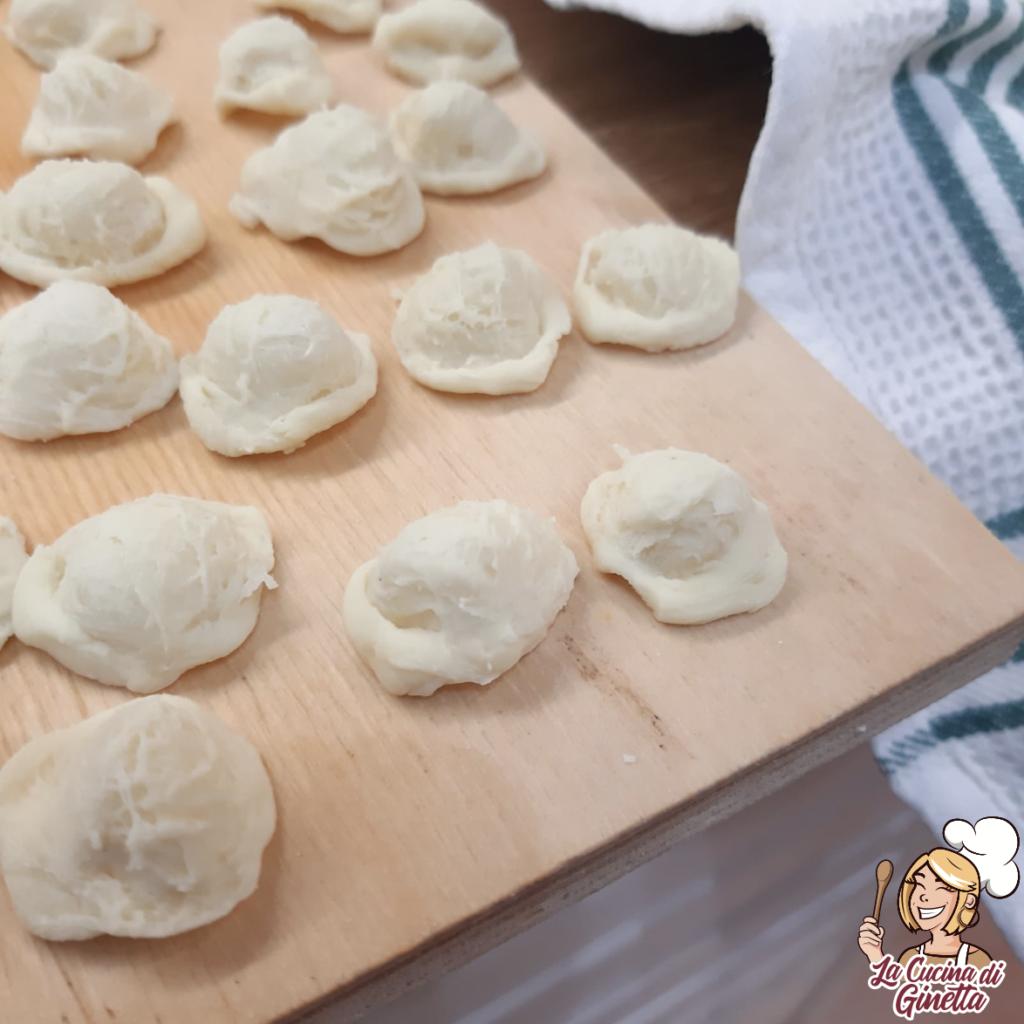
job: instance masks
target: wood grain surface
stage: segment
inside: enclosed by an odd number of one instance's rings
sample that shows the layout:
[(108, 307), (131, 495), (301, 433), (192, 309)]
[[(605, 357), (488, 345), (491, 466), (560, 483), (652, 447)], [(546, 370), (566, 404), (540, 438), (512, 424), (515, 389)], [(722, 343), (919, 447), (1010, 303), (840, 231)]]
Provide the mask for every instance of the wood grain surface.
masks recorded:
[[(349, 1017), (432, 971), (459, 962), (640, 863), (680, 837), (751, 801), (1001, 661), (1024, 633), (1024, 568), (799, 346), (748, 300), (731, 335), (701, 351), (656, 357), (567, 339), (546, 386), (531, 395), (500, 399), (440, 395), (415, 386), (403, 373), (388, 339), (394, 288), (406, 286), (441, 253), (492, 240), (529, 251), (568, 295), (581, 241), (603, 228), (663, 217), (662, 210), (523, 77), (495, 93), (508, 111), (548, 141), (552, 168), (541, 180), (486, 199), (429, 201), (426, 233), (400, 254), (369, 260), (345, 258), (314, 242), (290, 245), (237, 225), (226, 209), (245, 156), (271, 139), (280, 124), (254, 115), (218, 123), (210, 101), (220, 40), (253, 13), (244, 1), (152, 3), (166, 28), (156, 51), (135, 64), (177, 95), (183, 122), (169, 131), (143, 170), (166, 175), (197, 197), (211, 232), (207, 250), (167, 276), (117, 292), (183, 352), (195, 349), (220, 306), (260, 291), (290, 291), (320, 300), (346, 326), (371, 334), (381, 366), (381, 391), (364, 411), (294, 454), (231, 461), (212, 454), (190, 433), (178, 402), (121, 433), (29, 445), (0, 439), (0, 510), (16, 519), (32, 543), (49, 542), (82, 517), (156, 490), (255, 504), (267, 513), (277, 545), (279, 590), (266, 596), (257, 630), (234, 656), (183, 676), (170, 691), (199, 700), (258, 745), (274, 782), (281, 817), (257, 892), (223, 922), (158, 943), (108, 939), (58, 946), (31, 940), (16, 923), (5, 891), (0, 896), (0, 1004), (3, 1021), (55, 1024), (271, 1022), (297, 1016), (335, 998)], [(463, 498), (502, 497), (554, 516), (583, 567), (572, 599), (541, 646), (492, 687), (455, 687), (424, 701), (390, 698), (354, 656), (340, 621), (341, 596), (348, 575), (411, 519)], [(770, 506), (792, 565), (786, 589), (766, 611), (689, 630), (658, 625), (628, 586), (595, 573), (580, 530), (577, 507), (588, 480), (615, 464), (613, 442), (639, 450), (670, 445), (698, 449), (730, 462)], [(11, 642), (0, 654), (0, 756), (6, 757), (29, 738), (128, 699), (126, 694), (74, 677), (40, 653)], [(344, 99), (383, 115), (408, 89), (385, 74), (365, 44), (315, 31)], [(37, 88), (38, 72), (0, 42), (0, 189), (30, 168), (15, 146)], [(33, 291), (0, 278), (0, 307), (24, 302)]]

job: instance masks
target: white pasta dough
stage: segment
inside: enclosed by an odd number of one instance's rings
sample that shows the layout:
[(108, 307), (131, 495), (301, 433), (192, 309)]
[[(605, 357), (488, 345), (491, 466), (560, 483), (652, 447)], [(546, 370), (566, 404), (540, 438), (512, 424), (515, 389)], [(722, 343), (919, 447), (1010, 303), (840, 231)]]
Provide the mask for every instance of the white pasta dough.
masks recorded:
[(47, 160), (19, 179), (5, 196), (0, 193), (0, 270), (21, 281), (43, 288), (57, 280), (76, 279), (112, 287), (156, 276), (192, 257), (205, 245), (205, 231), (194, 201), (164, 178), (143, 176), (125, 164), (82, 160)]
[(408, 169), (397, 160), (385, 126), (370, 114), (345, 104), (310, 116), (301, 123), (280, 133), (273, 145), (252, 155), (243, 166), (240, 189), (230, 203), (231, 212), (249, 229), (262, 223), (278, 237), (290, 242), (305, 237), (317, 238), (339, 251), (356, 256), (376, 255), (403, 247), (419, 235), (426, 219), (421, 194)]
[(371, 31), (380, 16), (382, 7), (381, 0), (254, 0), (255, 6), (264, 9), (285, 9), (298, 12), (338, 33), (363, 33)]
[(553, 621), (568, 600), (579, 568), (572, 552), (559, 537), (553, 521), (500, 500), (485, 502), (465, 501), (412, 522), (373, 560), (353, 572), (344, 597), (344, 617), (353, 645), (389, 693), (427, 697), (446, 684), (469, 682), (486, 685), (505, 672), (542, 641)]
[(487, 93), (465, 82), (437, 82), (407, 97), (391, 115), (390, 124), (392, 139), (399, 158), (410, 164), (417, 182), (424, 191), (443, 195), (488, 193), (539, 176), (547, 165), (544, 149), (535, 137), (519, 129)]
[(88, 53), (111, 60), (131, 58), (145, 53), (154, 45), (158, 29), (157, 23), (149, 13), (138, 8), (134, 0), (12, 0), (5, 29), (8, 39), (36, 64), (45, 69), (53, 68), (61, 56), (68, 53)]
[(270, 574), (274, 559), (272, 541), (264, 516), (258, 509), (165, 494), (158, 494), (114, 507), (72, 527), (51, 545), (37, 547), (19, 576), (13, 597), (14, 632), (21, 641), (45, 651), (74, 672), (109, 685), (121, 686), (138, 693), (151, 693), (169, 686), (186, 670), (228, 655), (244, 642), (257, 622), (262, 588), (276, 586)]
[(276, 828), (276, 808), (271, 784), (258, 752), (248, 741), (190, 699), (160, 695), (125, 703), (66, 728), (33, 738), (0, 768), (0, 867), (17, 913), (31, 933), (52, 941), (83, 940), (102, 934), (139, 938), (161, 938), (198, 928), (227, 915), (257, 888), (262, 855)]
[(332, 83), (314, 42), (299, 25), (287, 18), (275, 16), (248, 23), (235, 30), (221, 46), (219, 56), (219, 76), (215, 87), (214, 100), (217, 111), (222, 117), (238, 107), (276, 115), (297, 115), (310, 113), (326, 105), (332, 90)]
[(155, 333), (141, 318), (101, 286), (78, 281), (60, 282), (0, 318), (0, 433), (24, 441), (50, 440), (59, 436), (115, 431), (168, 404), (178, 387), (178, 365), (169, 341)]
[(14, 587), (19, 574), (28, 558), (25, 548), (25, 540), (15, 524), (9, 519), (0, 514), (0, 650), (13, 634), (11, 611)]
[(588, 487), (581, 508), (582, 521), (599, 570), (623, 576), (650, 607), (659, 621), (672, 624), (697, 624), (764, 607), (776, 597), (785, 582), (788, 558), (778, 540), (767, 507), (752, 498), (746, 482), (735, 471), (706, 455), (674, 449), (647, 452), (636, 456), (617, 448), (624, 462), (620, 469), (599, 475)]
[(182, 358), (181, 396), (191, 426), (209, 448), (227, 456), (295, 450), (312, 436), (350, 417), (374, 396), (377, 386), (377, 364), (367, 335), (346, 332), (314, 302), (289, 295), (257, 295), (242, 303), (226, 307), (212, 322), (199, 353)]
[(38, 95), (21, 142), (22, 154), (34, 157), (87, 156), (93, 159), (138, 163), (153, 151), (160, 133), (173, 119), (173, 102), (154, 84), (136, 72), (90, 54), (82, 53), (62, 57), (54, 69), (42, 76)]
[(525, 254), (488, 243), (475, 249), (440, 257), (429, 271), (410, 288), (401, 302), (392, 330), (392, 338), (406, 369), (416, 380), (436, 390), (497, 395), (533, 391), (545, 381), (558, 351), (559, 339), (571, 330), (570, 310), (548, 283), (535, 263)]
[(381, 52), (388, 68), (418, 85), (443, 80), (462, 80), (485, 88), (518, 71), (520, 63), (513, 35), (506, 22), (471, 0), (419, 0), (404, 9), (381, 17), (373, 35), (373, 45)]
[(576, 311), (582, 331), (591, 342), (623, 344), (651, 351), (685, 349), (710, 342), (726, 333), (735, 321), (739, 296), (740, 268), (737, 252), (725, 242), (672, 225), (652, 224), (605, 232), (584, 244), (575, 284)]

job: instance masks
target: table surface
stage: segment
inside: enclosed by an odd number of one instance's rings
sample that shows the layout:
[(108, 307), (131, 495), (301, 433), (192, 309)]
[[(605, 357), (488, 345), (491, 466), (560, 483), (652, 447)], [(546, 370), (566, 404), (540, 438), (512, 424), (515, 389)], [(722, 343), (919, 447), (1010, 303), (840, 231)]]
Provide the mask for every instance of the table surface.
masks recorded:
[[(274, 530), (281, 588), (266, 598), (257, 631), (234, 656), (183, 676), (171, 691), (196, 698), (252, 739), (266, 759), (282, 813), (257, 894), (216, 925), (159, 943), (106, 939), (60, 946), (33, 941), (14, 925), (6, 893), (0, 900), (0, 1002), (17, 1022), (266, 1021), (298, 1015), (334, 999), (346, 1017), (429, 974), (469, 957), (882, 728), (1003, 659), (1024, 632), (1024, 568), (785, 333), (747, 299), (731, 335), (703, 351), (655, 357), (567, 339), (547, 385), (534, 394), (501, 400), (438, 395), (406, 378), (388, 341), (394, 286), (405, 287), (441, 253), (492, 239), (531, 251), (561, 291), (568, 293), (580, 244), (603, 227), (663, 217), (656, 204), (522, 76), (495, 93), (506, 109), (548, 141), (553, 169), (540, 181), (482, 200), (428, 200), (428, 230), (405, 251), (372, 261), (347, 259), (314, 242), (291, 245), (240, 227), (225, 210), (242, 160), (279, 127), (270, 119), (243, 115), (219, 125), (209, 102), (219, 41), (252, 12), (242, 0), (218, 4), (153, 2), (167, 29), (156, 51), (136, 65), (177, 94), (184, 123), (169, 131), (144, 170), (166, 174), (197, 197), (211, 231), (208, 250), (166, 277), (118, 291), (181, 351), (194, 350), (217, 309), (261, 289), (313, 295), (345, 325), (370, 333), (381, 365), (381, 392), (362, 414), (292, 455), (230, 461), (211, 454), (190, 434), (178, 403), (119, 434), (31, 445), (0, 443), (0, 508), (17, 518), (32, 542), (48, 542), (79, 518), (157, 489), (260, 505)], [(461, 498), (503, 496), (554, 516), (583, 567), (573, 598), (540, 647), (492, 687), (455, 687), (423, 702), (383, 694), (351, 650), (338, 616), (344, 581), (408, 520)], [(765, 612), (688, 630), (658, 625), (628, 587), (594, 572), (578, 522), (578, 503), (589, 479), (614, 464), (613, 441), (640, 450), (676, 443), (730, 460), (769, 504), (792, 563), (781, 597)], [(0, 755), (6, 756), (29, 737), (125, 700), (127, 695), (77, 678), (14, 642), (1, 653)], [(317, 32), (341, 96), (382, 114), (408, 91), (382, 71), (364, 44)], [(0, 189), (28, 168), (14, 146), (35, 92), (38, 73), (4, 49), (0, 58)], [(30, 297), (31, 290), (0, 279), (0, 309)]]
[(624, 18), (587, 9), (556, 10), (540, 0), (491, 0), (490, 6), (504, 15), (515, 31), (527, 73), (676, 221), (698, 230), (731, 237), (748, 164), (764, 118), (771, 79), (771, 57), (765, 38), (752, 29), (694, 37), (658, 32)]

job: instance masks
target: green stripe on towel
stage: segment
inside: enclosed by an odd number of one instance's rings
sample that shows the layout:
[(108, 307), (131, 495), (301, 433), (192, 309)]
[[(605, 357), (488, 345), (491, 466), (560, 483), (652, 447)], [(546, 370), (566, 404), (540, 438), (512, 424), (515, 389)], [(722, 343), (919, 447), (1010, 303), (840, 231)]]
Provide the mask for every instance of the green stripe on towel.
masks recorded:
[(1011, 511), (985, 521), (985, 526), (1000, 539), (1006, 541), (1024, 535), (1024, 507)]
[[(1007, 731), (1024, 726), (1024, 700), (1005, 702), (963, 709), (935, 718), (926, 728), (918, 729), (904, 737), (891, 743), (883, 756), (877, 757), (878, 764), (886, 775), (891, 775), (913, 763), (925, 752), (936, 748), (943, 741), (968, 738), (972, 736)], [(1024, 657), (1024, 644), (1012, 660)]]
[[(934, 74), (941, 75), (947, 71), (953, 60), (961, 50), (986, 34), (997, 25), (1002, 15), (991, 11), (989, 16), (981, 25), (938, 48), (928, 60), (928, 70)], [(936, 34), (936, 38), (942, 38), (959, 30), (967, 21), (970, 11), (970, 0), (950, 0), (948, 17), (946, 21)], [(998, 4), (1006, 0), (996, 0)]]
[[(1024, 226), (1024, 164), (1014, 142), (994, 111), (984, 99), (984, 93), (999, 62), (1017, 47), (1024, 38), (1024, 14), (1018, 1), (1014, 10), (1017, 20), (1016, 28), (1008, 36), (991, 46), (978, 57), (969, 71), (966, 87), (944, 78), (946, 85), (971, 127), (1002, 185), (1005, 193), (1017, 212), (1018, 219)], [(928, 62), (928, 68), (934, 74), (941, 76), (948, 71), (953, 56), (970, 39), (977, 39), (1006, 23), (1008, 10), (1006, 0), (991, 0), (989, 18), (975, 30), (941, 47)]]
[(967, 87), (980, 95), (987, 90), (992, 76), (998, 64), (1024, 41), (1024, 12), (1018, 3), (1017, 12), (1019, 19), (1016, 29), (1007, 37), (987, 50), (977, 59), (968, 76)]
[(974, 735), (1004, 731), (1024, 726), (1024, 699), (1010, 702), (967, 708), (936, 718), (931, 724), (931, 731), (937, 740), (958, 739)]
[(895, 106), (904, 131), (924, 169), (993, 301), (1019, 344), (1024, 345), (1024, 290), (975, 201), (943, 137), (929, 115), (913, 85), (908, 63), (904, 61), (893, 82)]
[(1010, 81), (1007, 91), (1007, 102), (1012, 106), (1019, 109), (1024, 109), (1024, 69)]
[(1024, 165), (1013, 141), (992, 109), (980, 94), (951, 82), (945, 83), (974, 132), (1003, 187), (1005, 193), (1016, 210), (1019, 221), (1024, 225)]
[(876, 759), (883, 772), (888, 775), (893, 775), (897, 770), (915, 762), (923, 751), (934, 748), (937, 744), (929, 729), (918, 729), (899, 740), (894, 741), (889, 745), (886, 756), (878, 756)]

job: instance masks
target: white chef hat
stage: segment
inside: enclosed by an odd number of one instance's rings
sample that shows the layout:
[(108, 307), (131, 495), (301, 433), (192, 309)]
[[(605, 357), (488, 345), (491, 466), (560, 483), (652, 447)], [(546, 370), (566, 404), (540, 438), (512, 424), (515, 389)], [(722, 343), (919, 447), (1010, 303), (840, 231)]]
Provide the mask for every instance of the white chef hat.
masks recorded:
[(967, 820), (953, 819), (946, 823), (943, 833), (944, 840), (951, 848), (971, 860), (979, 872), (982, 888), (995, 898), (1001, 899), (1009, 896), (1018, 888), (1020, 877), (1019, 870), (1013, 859), (1019, 849), (1019, 836), (1015, 827), (1006, 819), (999, 817), (987, 817), (979, 820), (972, 826)]

